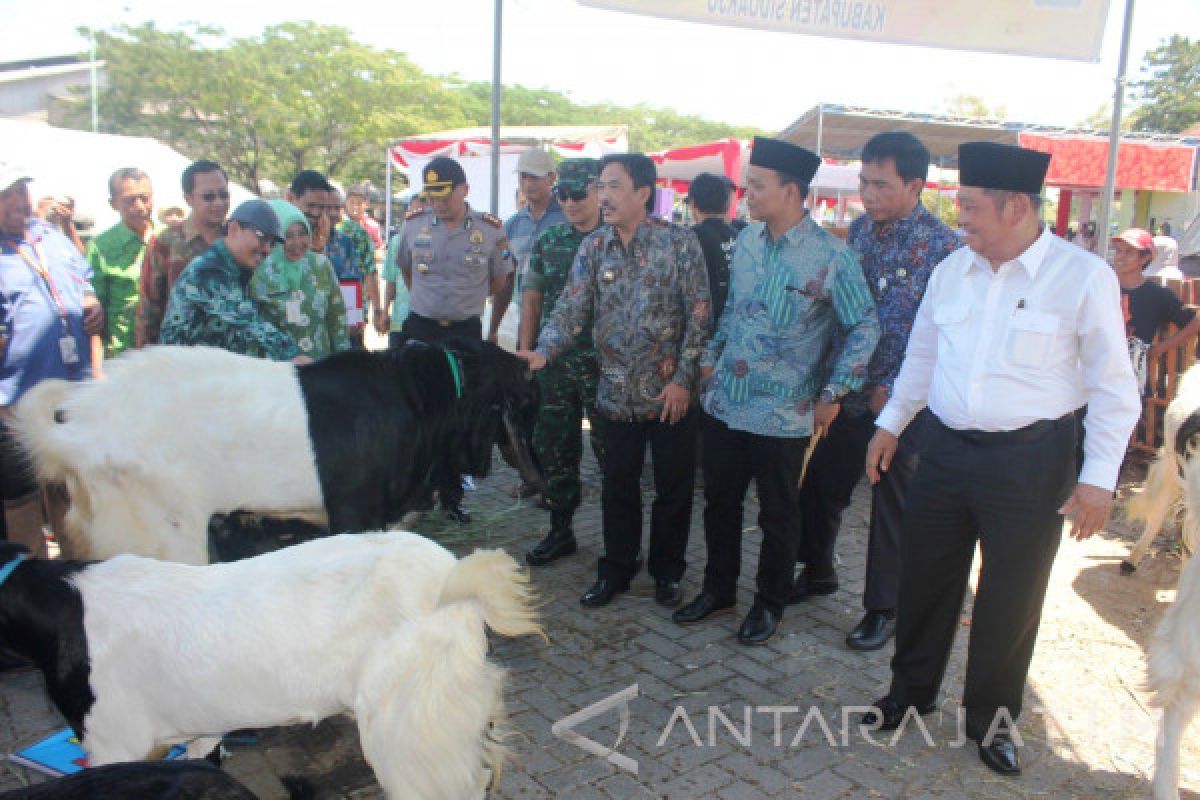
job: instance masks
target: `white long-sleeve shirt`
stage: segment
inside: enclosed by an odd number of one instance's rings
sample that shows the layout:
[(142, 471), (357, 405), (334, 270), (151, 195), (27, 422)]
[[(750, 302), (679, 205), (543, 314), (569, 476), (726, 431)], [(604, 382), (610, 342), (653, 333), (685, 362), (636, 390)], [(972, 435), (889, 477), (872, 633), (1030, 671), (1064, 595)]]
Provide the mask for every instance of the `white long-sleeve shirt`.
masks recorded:
[(1128, 352), (1118, 283), (1112, 270), (1099, 258), (1045, 230), (1024, 253), (993, 271), (988, 262), (968, 247), (958, 249), (937, 266), (916, 316), (904, 360), (890, 399), (876, 421), (879, 426), (898, 436), (925, 404), (946, 426), (960, 430), (1009, 431), (1046, 419), (1056, 419), (1087, 403), (1085, 458), (1079, 481), (1111, 490), (1115, 487), (1121, 463), (1141, 406)]

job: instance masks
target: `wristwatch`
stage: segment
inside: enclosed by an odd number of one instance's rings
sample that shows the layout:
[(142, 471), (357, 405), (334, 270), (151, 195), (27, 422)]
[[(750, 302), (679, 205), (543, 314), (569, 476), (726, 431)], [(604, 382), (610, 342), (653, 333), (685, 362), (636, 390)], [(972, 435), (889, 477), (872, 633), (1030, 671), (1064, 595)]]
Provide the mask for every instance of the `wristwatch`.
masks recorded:
[(844, 388), (833, 384), (829, 384), (822, 389), (819, 395), (819, 402), (826, 404), (838, 404), (848, 391)]

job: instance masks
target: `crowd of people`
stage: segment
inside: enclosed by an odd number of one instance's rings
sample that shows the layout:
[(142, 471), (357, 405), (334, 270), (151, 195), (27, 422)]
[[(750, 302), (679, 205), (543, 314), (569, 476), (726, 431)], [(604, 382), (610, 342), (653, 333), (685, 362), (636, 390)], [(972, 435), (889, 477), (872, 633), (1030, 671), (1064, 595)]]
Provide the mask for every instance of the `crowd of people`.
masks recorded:
[[(983, 555), (964, 695), (968, 731), (987, 766), (1006, 775), (1019, 772), (1018, 751), (993, 720), (1018, 716), (1050, 569), (1067, 515), (1074, 535), (1085, 539), (1106, 524), (1123, 455), (1139, 410), (1136, 359), (1195, 337), (1200, 319), (1146, 274), (1158, 247), (1151, 233), (1133, 228), (1116, 237), (1113, 266), (1058, 236), (1042, 223), (1041, 194), (1049, 156), (1015, 146), (973, 142), (960, 148), (959, 232), (946, 227), (921, 201), (931, 154), (912, 134), (888, 131), (863, 143), (860, 185), (864, 211), (843, 240), (816, 223), (805, 205), (820, 156), (783, 140), (755, 138), (743, 192), (749, 223), (730, 219), (738, 187), (722, 175), (700, 175), (686, 195), (691, 227), (654, 217), (656, 167), (638, 152), (556, 161), (536, 147), (522, 154), (517, 167), (524, 207), (506, 221), (470, 207), (466, 172), (453, 158), (434, 158), (421, 171), (421, 195), (386, 243), (360, 186), (344, 192), (319, 171), (298, 172), (282, 199), (248, 201), (231, 210), (228, 175), (215, 161), (197, 160), (180, 177), (188, 215), (156, 228), (150, 178), (136, 167), (113, 173), (108, 192), (121, 221), (84, 244), (70, 226), (34, 216), (25, 170), (0, 160), (0, 421), (27, 388), (48, 377), (82, 380), (102, 376), (104, 359), (147, 345), (208, 345), (251, 356), (302, 364), (363, 345), (368, 322), (396, 348), (413, 339), (471, 350), (493, 340), (516, 291), (519, 353), (536, 373), (542, 395), (533, 442), (547, 479), (537, 502), (550, 512), (550, 532), (524, 556), (540, 569), (574, 553), (585, 417), (602, 477), (603, 552), (583, 606), (612, 604), (644, 566), (655, 583), (655, 598), (680, 626), (696, 625), (735, 608), (748, 486), (757, 486), (761, 540), (754, 599), (735, 635), (743, 645), (761, 645), (775, 636), (787, 608), (837, 590), (836, 543), (842, 515), (864, 470), (873, 488), (862, 619), (845, 640), (854, 651), (878, 650), (896, 638), (892, 688), (863, 722), (887, 729), (935, 707), (977, 543)], [(6, 535), (44, 556), (43, 522), (53, 526), (66, 498), (35, 485), (11, 439), (0, 445)], [(682, 587), (697, 467), (703, 478), (705, 561), (700, 591), (686, 599)], [(444, 469), (433, 478), (444, 511), (465, 523), (462, 477)], [(643, 556), (641, 476), (648, 446), (654, 482), (649, 539)], [(1168, 321), (1181, 327), (1173, 339), (1153, 343)]]

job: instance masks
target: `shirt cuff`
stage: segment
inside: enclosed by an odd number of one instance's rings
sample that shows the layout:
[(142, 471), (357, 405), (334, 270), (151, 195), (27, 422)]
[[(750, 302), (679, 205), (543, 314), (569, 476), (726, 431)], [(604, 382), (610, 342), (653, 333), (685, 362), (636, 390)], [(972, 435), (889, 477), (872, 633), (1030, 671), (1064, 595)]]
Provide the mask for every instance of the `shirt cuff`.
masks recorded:
[(1085, 457), (1084, 464), (1078, 478), (1078, 483), (1084, 483), (1110, 491), (1114, 491), (1118, 481), (1120, 464), (1113, 464), (1091, 457)]
[(876, 426), (887, 431), (898, 438), (911, 420), (906, 420), (901, 412), (897, 409), (889, 402), (880, 413), (875, 422)]

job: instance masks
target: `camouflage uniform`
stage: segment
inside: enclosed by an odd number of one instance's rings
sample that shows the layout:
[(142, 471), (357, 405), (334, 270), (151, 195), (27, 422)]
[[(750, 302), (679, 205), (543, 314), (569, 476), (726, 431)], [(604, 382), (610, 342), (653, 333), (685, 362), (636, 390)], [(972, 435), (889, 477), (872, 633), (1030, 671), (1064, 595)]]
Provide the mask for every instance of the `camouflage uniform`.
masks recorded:
[(158, 342), (167, 345), (207, 345), (246, 355), (277, 360), (286, 360), (300, 354), (300, 349), (288, 334), (281, 331), (262, 317), (249, 293), (248, 286), (255, 271), (242, 269), (234, 261), (223, 240), (219, 240), (183, 269), (171, 291)]
[[(598, 463), (603, 464), (602, 428), (603, 420), (595, 410), (598, 368), (589, 331), (552, 364), (537, 373), (541, 395), (541, 400), (534, 435), (534, 446), (546, 479), (546, 486), (543, 495), (551, 510), (564, 510), (572, 514), (581, 502), (581, 490), (579, 471), (583, 450), (581, 423), (585, 408), (591, 427), (590, 438)], [(531, 252), (525, 290), (543, 295), (542, 326), (547, 323), (567, 280), (579, 246), (588, 235), (566, 222), (550, 228), (537, 240)]]

